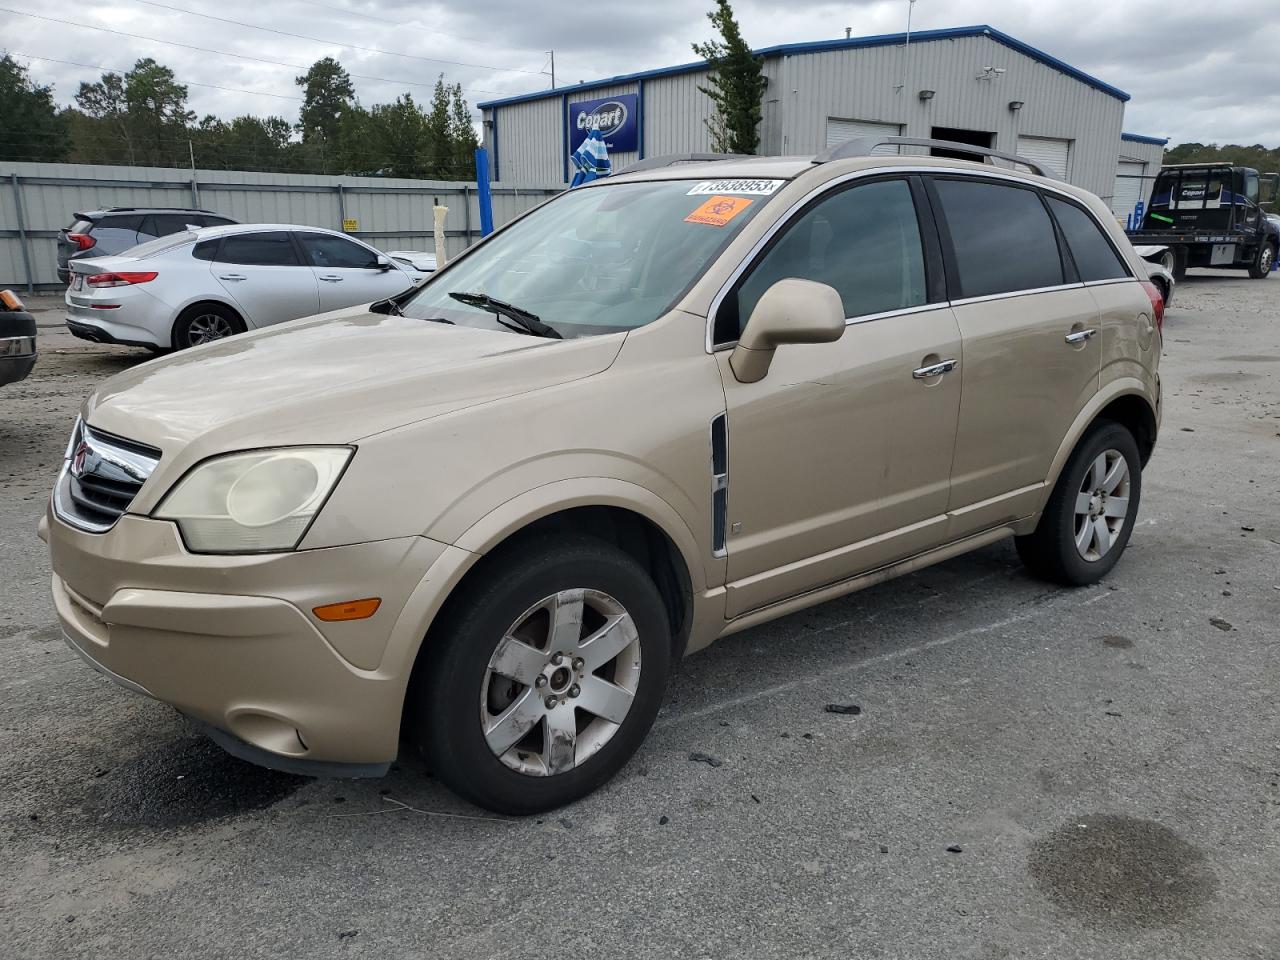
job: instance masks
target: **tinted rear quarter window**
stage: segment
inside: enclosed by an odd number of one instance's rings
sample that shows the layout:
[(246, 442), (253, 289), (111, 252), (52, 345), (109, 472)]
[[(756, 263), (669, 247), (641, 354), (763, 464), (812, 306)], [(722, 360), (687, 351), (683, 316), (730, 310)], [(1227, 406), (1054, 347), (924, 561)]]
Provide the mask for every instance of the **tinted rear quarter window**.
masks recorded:
[(959, 297), (968, 298), (1055, 286), (1064, 283), (1061, 256), (1052, 222), (1038, 194), (1030, 189), (974, 180), (937, 179), (935, 183), (951, 239), (960, 288)]
[(202, 241), (194, 245), (192, 253), (193, 258), (206, 261), (213, 261), (216, 256), (219, 243), (218, 239)]
[(153, 218), (155, 227), (154, 232), (157, 237), (185, 231), (190, 227), (198, 227), (203, 226), (203, 217), (192, 214), (155, 214)]
[(219, 262), (247, 265), (300, 265), (290, 235), (283, 231), (249, 233), (224, 236), (218, 258)]
[(1081, 280), (1087, 282), (1128, 277), (1129, 271), (1093, 217), (1079, 207), (1067, 201), (1049, 197), (1048, 202), (1063, 232)]
[(127, 231), (137, 231), (142, 227), (143, 215), (109, 214), (98, 220), (94, 226), (96, 230), (107, 229), (117, 229)]

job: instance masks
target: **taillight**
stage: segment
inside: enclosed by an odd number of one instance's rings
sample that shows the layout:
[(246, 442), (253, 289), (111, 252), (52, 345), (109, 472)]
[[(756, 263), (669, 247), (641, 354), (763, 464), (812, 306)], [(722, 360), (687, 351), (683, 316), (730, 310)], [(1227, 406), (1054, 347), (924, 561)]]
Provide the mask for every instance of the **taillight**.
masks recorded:
[(1164, 308), (1164, 298), (1159, 288), (1153, 283), (1145, 280), (1142, 284), (1150, 299), (1153, 314), (1156, 326), (1158, 330), (1163, 331)]
[(96, 244), (96, 240), (91, 236), (87, 234), (77, 233), (68, 233), (67, 238), (76, 244), (79, 250), (83, 250), (90, 249)]
[(158, 276), (158, 272), (111, 272), (88, 276), (86, 283), (91, 287), (116, 287), (144, 283), (154, 280)]

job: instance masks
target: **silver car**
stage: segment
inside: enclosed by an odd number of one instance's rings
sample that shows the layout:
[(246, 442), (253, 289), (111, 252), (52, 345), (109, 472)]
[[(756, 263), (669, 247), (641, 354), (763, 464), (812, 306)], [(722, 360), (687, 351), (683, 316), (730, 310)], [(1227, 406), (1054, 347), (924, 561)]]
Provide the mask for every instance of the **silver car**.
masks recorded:
[(332, 230), (291, 225), (258, 224), (215, 227), (178, 233), (137, 246), (118, 256), (71, 261), (72, 277), (65, 296), (67, 326), (75, 336), (97, 342), (140, 346), (153, 350), (180, 349), (294, 319), (380, 300), (406, 291), (424, 277), (360, 241)]

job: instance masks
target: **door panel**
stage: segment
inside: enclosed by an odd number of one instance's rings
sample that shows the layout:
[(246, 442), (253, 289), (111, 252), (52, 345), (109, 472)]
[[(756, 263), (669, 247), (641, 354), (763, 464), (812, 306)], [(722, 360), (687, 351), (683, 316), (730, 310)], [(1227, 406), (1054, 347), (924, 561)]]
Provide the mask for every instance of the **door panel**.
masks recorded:
[(233, 234), (223, 238), (215, 262), (211, 263), (211, 271), (219, 283), (240, 308), (248, 326), (256, 328), (312, 315), (318, 312), (317, 281), (311, 269), (301, 264), (289, 233), (283, 230), (257, 233)]
[(728, 617), (917, 553), (942, 541), (961, 386), (959, 370), (927, 380), (914, 379), (913, 371), (937, 358), (961, 360), (959, 328), (949, 307), (941, 305), (916, 312), (849, 324), (841, 340), (830, 344), (779, 347), (768, 375), (758, 383), (739, 384), (728, 364), (729, 352), (718, 352), (728, 408)]
[[(957, 537), (1032, 513), (1052, 460), (1072, 421), (1097, 389), (1101, 359), (1098, 310), (1093, 297), (1084, 285), (955, 305), (954, 310), (964, 342), (963, 385), (949, 508), (956, 514), (948, 537)], [(1065, 338), (1090, 330), (1096, 333), (1073, 344)]]
[(386, 298), (405, 291), (413, 282), (395, 266), (388, 270), (378, 268), (378, 252), (344, 237), (316, 232), (298, 231), (297, 235), (307, 256), (318, 284), (319, 308), (321, 312), (343, 308)]

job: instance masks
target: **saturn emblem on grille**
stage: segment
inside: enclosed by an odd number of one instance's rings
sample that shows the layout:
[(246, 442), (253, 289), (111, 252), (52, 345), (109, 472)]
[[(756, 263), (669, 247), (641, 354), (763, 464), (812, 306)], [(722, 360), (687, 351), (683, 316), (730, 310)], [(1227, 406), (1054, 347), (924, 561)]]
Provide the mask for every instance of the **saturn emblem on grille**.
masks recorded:
[(90, 447), (86, 441), (81, 440), (76, 447), (71, 460), (70, 469), (71, 474), (74, 478), (78, 479), (85, 473), (86, 461), (90, 451)]

